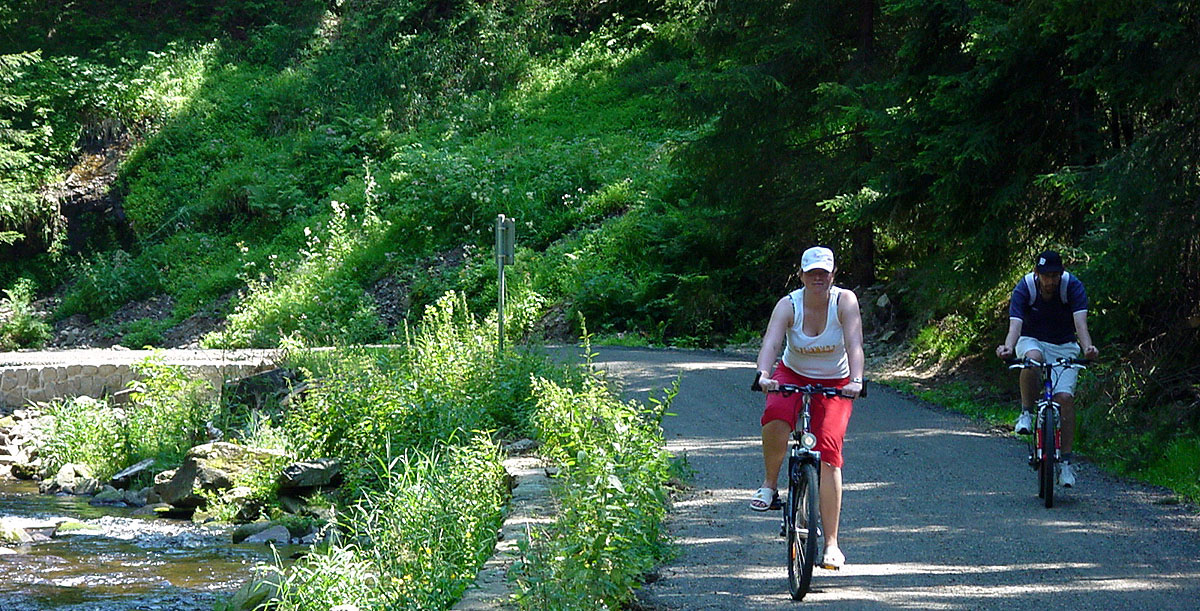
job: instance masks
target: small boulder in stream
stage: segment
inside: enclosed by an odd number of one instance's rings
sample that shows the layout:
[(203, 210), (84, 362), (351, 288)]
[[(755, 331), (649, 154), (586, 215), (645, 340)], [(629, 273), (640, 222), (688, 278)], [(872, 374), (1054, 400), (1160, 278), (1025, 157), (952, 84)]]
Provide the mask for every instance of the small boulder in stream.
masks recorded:
[(181, 509), (201, 507), (206, 502), (201, 492), (218, 492), (233, 487), (233, 482), (239, 479), (243, 472), (261, 469), (261, 465), (281, 462), (287, 458), (282, 451), (244, 446), (226, 442), (215, 442), (194, 447), (188, 452), (181, 467), (175, 470), (163, 472), (156, 476), (154, 490), (164, 502)]
[(90, 469), (83, 465), (69, 463), (62, 466), (53, 478), (44, 480), (39, 483), (39, 491), (43, 494), (63, 494), (90, 495), (95, 493), (100, 487), (99, 483), (92, 475)]

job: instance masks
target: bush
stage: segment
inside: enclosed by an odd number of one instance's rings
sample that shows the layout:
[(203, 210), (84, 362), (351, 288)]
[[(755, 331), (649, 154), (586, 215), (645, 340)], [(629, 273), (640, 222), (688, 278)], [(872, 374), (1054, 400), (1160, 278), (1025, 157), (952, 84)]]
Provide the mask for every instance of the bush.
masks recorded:
[(7, 311), (8, 317), (0, 322), (0, 350), (15, 350), (20, 348), (41, 347), (51, 336), (51, 327), (35, 313), (31, 306), (34, 295), (35, 286), (31, 280), (22, 278), (10, 289), (5, 290), (6, 298), (0, 301), (0, 312)]
[(409, 448), (427, 450), (438, 444), (470, 436), (473, 431), (494, 430), (506, 435), (516, 435), (529, 429), (528, 417), (533, 408), (529, 382), (531, 374), (550, 375), (553, 370), (537, 355), (515, 352), (496, 354), (495, 330), (471, 317), (460, 295), (450, 293), (428, 308), (418, 328), (408, 335), (402, 350), (350, 349), (327, 355), (292, 355), (308, 378), (321, 380), (298, 406), (289, 411), (284, 424), (301, 454), (345, 457), (349, 489), (373, 489), (376, 459), (398, 454)]
[(85, 314), (92, 320), (103, 318), (127, 303), (154, 295), (161, 290), (161, 279), (158, 271), (149, 261), (135, 257), (123, 250), (118, 249), (109, 253), (100, 253), (91, 258), (82, 258), (73, 263), (71, 269), (74, 280), (64, 296), (55, 316), (61, 319), (77, 313)]
[(678, 386), (670, 390), (665, 401), (656, 401), (651, 409), (617, 400), (598, 376), (587, 377), (580, 388), (569, 388), (547, 380), (539, 380), (534, 389), (539, 402), (536, 417), (544, 454), (561, 466), (555, 493), (561, 503), (556, 522), (545, 530), (532, 532), (517, 571), (521, 606), (528, 609), (620, 609), (630, 601), (644, 574), (664, 559), (666, 533), (661, 526), (669, 502), (663, 488), (671, 470), (663, 445), (660, 422)]
[(152, 356), (134, 367), (144, 379), (133, 383), (132, 403), (125, 406), (112, 406), (105, 401), (82, 397), (52, 402), (46, 412), (54, 418), (46, 437), (43, 451), (47, 465), (53, 470), (72, 462), (87, 465), (96, 477), (103, 481), (132, 464), (147, 458), (153, 458), (159, 467), (180, 464), (187, 451), (205, 437), (204, 424), (216, 414), (214, 396), (206, 381), (191, 378), (182, 368), (164, 363), (161, 356)]
[(384, 334), (372, 301), (360, 284), (378, 262), (387, 225), (369, 208), (358, 218), (351, 216), (345, 205), (335, 200), (332, 204), (333, 214), (327, 225), (324, 238), (306, 227), (307, 247), (301, 251), (301, 260), (290, 267), (281, 266), (250, 280), (248, 290), (229, 319), (227, 327), (203, 339), (205, 347), (265, 347), (275, 345), (283, 338), (290, 337), (310, 345), (345, 345), (379, 340)]
[(471, 583), (479, 566), (489, 557), (494, 546), (507, 486), (498, 448), (479, 436), (464, 446), (439, 445), (428, 453), (414, 451), (377, 465), (377, 477), (382, 486), (353, 505), (339, 525), (341, 534), (332, 545), (306, 556), (287, 571), (277, 608), (282, 611), (328, 609), (340, 604), (353, 604), (357, 609), (385, 611), (447, 609)]

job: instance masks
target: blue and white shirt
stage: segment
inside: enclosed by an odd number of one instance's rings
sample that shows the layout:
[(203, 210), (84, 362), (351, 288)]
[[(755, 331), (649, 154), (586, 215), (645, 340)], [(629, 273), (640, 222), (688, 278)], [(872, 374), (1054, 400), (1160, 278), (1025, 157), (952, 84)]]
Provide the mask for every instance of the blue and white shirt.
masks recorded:
[(1010, 304), (1010, 318), (1022, 320), (1021, 334), (1051, 344), (1063, 344), (1075, 341), (1076, 337), (1073, 315), (1078, 312), (1086, 312), (1088, 308), (1088, 299), (1084, 285), (1079, 279), (1068, 273), (1064, 272), (1059, 291), (1046, 301), (1035, 287), (1034, 276), (1031, 272), (1018, 282), (1012, 293)]

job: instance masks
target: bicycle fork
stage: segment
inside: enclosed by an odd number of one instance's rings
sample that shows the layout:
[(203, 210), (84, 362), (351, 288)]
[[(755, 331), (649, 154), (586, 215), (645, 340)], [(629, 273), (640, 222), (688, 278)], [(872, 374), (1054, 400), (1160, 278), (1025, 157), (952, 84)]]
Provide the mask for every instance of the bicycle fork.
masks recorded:
[[(1037, 469), (1047, 452), (1051, 452), (1056, 461), (1060, 458), (1059, 451), (1061, 440), (1061, 427), (1057, 426), (1059, 419), (1059, 406), (1053, 402), (1039, 406), (1035, 427), (1035, 436), (1036, 440), (1034, 452), (1030, 454), (1030, 466)], [(1048, 413), (1053, 418), (1055, 423), (1053, 440), (1045, 439), (1043, 433), (1044, 420)]]
[[(792, 486), (798, 485), (802, 478), (802, 469), (805, 464), (812, 464), (816, 466), (818, 490), (820, 481), (820, 463), (819, 452), (795, 448), (789, 453), (788, 464), (789, 498), (791, 498), (790, 491)], [(781, 521), (780, 537), (786, 537), (789, 526), (789, 522), (794, 512), (785, 503), (783, 514)], [(802, 529), (801, 537), (807, 537), (807, 532)], [(817, 536), (820, 536), (820, 525), (817, 529)]]

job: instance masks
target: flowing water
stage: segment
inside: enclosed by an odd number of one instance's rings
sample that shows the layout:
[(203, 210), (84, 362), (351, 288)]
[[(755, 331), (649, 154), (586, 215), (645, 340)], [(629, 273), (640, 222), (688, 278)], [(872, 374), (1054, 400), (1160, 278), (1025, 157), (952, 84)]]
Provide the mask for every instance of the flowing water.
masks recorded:
[[(212, 609), (214, 603), (241, 587), (248, 579), (255, 564), (273, 562), (273, 550), (261, 544), (232, 544), (229, 527), (198, 526), (186, 521), (131, 516), (133, 509), (89, 506), (89, 497), (39, 495), (35, 483), (0, 479), (0, 518), (56, 521), (67, 518), (86, 524), (88, 529), (58, 534), (52, 540), (8, 547), (18, 553), (0, 555), (0, 611), (28, 611), (50, 609), (78, 611), (189, 610)], [(291, 550), (280, 549), (282, 555)]]

